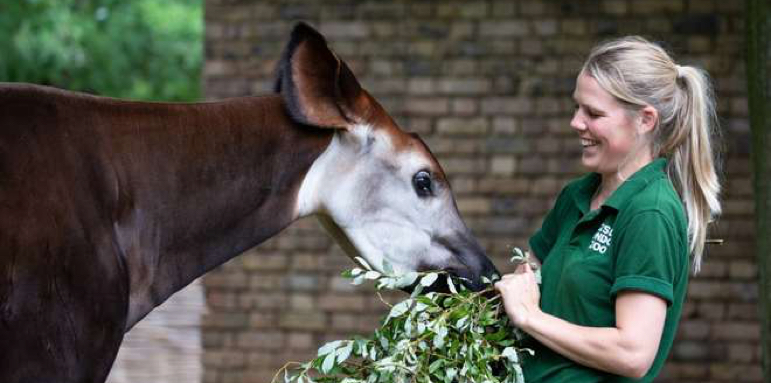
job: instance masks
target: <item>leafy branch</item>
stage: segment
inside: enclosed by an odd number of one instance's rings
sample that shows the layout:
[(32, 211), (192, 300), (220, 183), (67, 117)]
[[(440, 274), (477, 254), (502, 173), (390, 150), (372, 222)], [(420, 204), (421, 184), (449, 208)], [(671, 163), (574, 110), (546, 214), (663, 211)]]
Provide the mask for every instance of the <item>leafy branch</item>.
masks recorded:
[[(533, 352), (517, 346), (523, 334), (510, 325), (500, 299), (493, 287), (493, 280), (485, 279), (486, 287), (476, 292), (467, 289), (460, 278), (441, 272), (412, 272), (397, 274), (389, 264), (384, 263), (382, 272), (374, 270), (364, 259), (356, 258), (362, 266), (344, 272), (343, 276), (352, 279), (352, 284), (360, 284), (368, 280), (374, 282), (378, 291), (412, 287), (413, 291), (407, 299), (390, 306), (390, 310), (379, 326), (369, 338), (357, 337), (347, 340), (338, 340), (327, 343), (318, 350), (317, 357), (306, 363), (288, 363), (277, 372), (271, 383), (276, 383), (282, 374), (284, 383), (423, 383), (440, 382), (523, 383), (524, 379), (520, 363), (521, 352)], [(434, 285), (441, 275), (445, 277), (449, 292), (423, 292), (425, 288)], [(526, 262), (527, 254), (514, 247), (512, 263)]]

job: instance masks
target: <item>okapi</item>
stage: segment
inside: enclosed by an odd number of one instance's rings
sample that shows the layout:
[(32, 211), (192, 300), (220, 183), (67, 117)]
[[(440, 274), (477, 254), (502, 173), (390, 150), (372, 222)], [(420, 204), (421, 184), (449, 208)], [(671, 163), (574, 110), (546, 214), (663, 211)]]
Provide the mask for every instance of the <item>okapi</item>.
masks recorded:
[(0, 382), (104, 382), (126, 331), (173, 294), (201, 275), (272, 236), (300, 217), (316, 215), (349, 256), (360, 256), (377, 269), (387, 260), (396, 272), (443, 269), (467, 279), (471, 288), (480, 288), (482, 276), (492, 276), (496, 270), (459, 216), (447, 179), (433, 155), (416, 135), (403, 132), (382, 108), (361, 86), (347, 65), (330, 50), (323, 36), (306, 24), (297, 25), (278, 65), (277, 94), (192, 104), (135, 102), (88, 95), (28, 84), (1, 84), (0, 92)]

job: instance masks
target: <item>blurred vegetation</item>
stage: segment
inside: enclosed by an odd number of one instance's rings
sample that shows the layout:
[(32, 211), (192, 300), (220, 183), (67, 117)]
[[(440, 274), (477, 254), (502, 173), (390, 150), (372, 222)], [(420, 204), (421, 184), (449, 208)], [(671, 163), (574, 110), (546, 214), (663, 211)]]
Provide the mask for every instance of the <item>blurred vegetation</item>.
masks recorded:
[(201, 0), (0, 0), (0, 81), (13, 82), (30, 82), (89, 92), (107, 96), (149, 100), (186, 101), (199, 99), (200, 95), (203, 21)]

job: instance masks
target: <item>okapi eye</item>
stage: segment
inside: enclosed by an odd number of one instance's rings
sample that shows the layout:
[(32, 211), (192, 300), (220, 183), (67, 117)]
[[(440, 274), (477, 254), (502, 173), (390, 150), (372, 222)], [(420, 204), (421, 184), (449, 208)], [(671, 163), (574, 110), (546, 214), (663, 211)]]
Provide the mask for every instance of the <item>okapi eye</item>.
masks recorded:
[(413, 184), (416, 191), (419, 197), (427, 197), (433, 194), (432, 186), (432, 182), (430, 173), (426, 171), (420, 171), (415, 174), (413, 180)]

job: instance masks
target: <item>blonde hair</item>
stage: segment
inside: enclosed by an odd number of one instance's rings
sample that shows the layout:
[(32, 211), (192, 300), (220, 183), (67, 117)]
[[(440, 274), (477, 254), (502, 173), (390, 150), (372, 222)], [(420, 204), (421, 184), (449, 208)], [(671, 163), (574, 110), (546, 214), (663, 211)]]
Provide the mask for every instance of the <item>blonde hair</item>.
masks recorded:
[(693, 265), (695, 273), (700, 270), (708, 225), (722, 212), (719, 197), (721, 187), (716, 167), (719, 162), (713, 141), (717, 139), (718, 128), (712, 88), (706, 71), (694, 67), (677, 65), (663, 48), (640, 37), (632, 36), (605, 42), (593, 48), (581, 71), (593, 77), (601, 87), (612, 95), (630, 110), (636, 112), (649, 105), (658, 111), (658, 120), (649, 139), (654, 158), (661, 156), (668, 158), (667, 173), (684, 204), (688, 223), (689, 249), (694, 258)]

